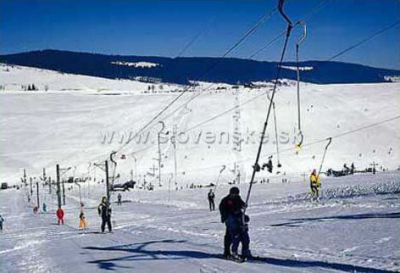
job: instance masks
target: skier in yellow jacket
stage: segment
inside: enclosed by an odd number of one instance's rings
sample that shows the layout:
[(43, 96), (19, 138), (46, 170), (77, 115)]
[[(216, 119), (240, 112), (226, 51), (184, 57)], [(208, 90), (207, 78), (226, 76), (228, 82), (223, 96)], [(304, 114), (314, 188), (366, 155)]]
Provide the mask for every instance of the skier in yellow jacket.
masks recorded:
[(321, 185), (321, 183), (319, 175), (318, 176), (315, 169), (314, 169), (311, 174), (310, 177), (310, 181), (311, 195), (312, 199), (318, 199), (319, 197), (319, 193)]
[(79, 229), (86, 229), (87, 227), (86, 217), (85, 216), (83, 211), (81, 211), (79, 216), (80, 220)]

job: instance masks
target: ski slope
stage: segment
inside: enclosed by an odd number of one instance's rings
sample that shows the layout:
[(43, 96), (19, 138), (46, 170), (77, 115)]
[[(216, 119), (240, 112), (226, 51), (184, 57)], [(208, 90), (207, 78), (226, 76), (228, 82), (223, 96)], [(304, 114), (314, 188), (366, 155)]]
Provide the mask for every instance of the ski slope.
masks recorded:
[[(25, 167), (29, 176), (39, 176), (45, 167), (54, 175), (55, 165), (70, 166), (73, 170), (66, 175), (83, 176), (89, 173), (93, 176), (93, 164), (106, 160), (112, 151), (118, 151), (116, 175), (120, 174), (120, 182), (129, 179), (133, 173), (136, 179), (158, 185), (158, 133), (162, 130), (160, 136), (160, 147), (162, 163), (161, 184), (165, 187), (171, 179), (180, 188), (194, 183), (207, 184), (216, 180), (223, 165), (227, 168), (221, 175), (221, 183), (232, 181), (240, 171), (240, 181), (249, 181), (268, 102), (267, 94), (271, 88), (271, 84), (255, 89), (218, 84), (203, 83), (183, 94), (177, 102), (140, 134), (136, 134), (154, 116), (181, 93), (171, 93), (167, 87), (156, 93), (142, 93), (143, 83), (67, 75), (30, 68), (2, 66), (0, 84), (7, 87), (0, 94), (0, 128), (2, 132), (0, 146), (1, 169), (0, 178), (11, 183), (19, 181)], [(334, 137), (324, 164), (323, 172), (329, 168), (342, 169), (344, 162), (349, 166), (353, 161), (357, 169), (365, 169), (375, 162), (380, 169), (396, 170), (400, 165), (400, 122), (400, 83), (339, 85), (320, 85), (301, 83), (301, 119), (304, 142), (298, 153), (295, 146), (298, 142), (296, 90), (295, 82), (285, 81), (275, 96), (279, 153), (279, 158), (282, 168), (277, 168), (278, 158), (273, 119), (271, 114), (260, 163), (266, 163), (268, 156), (273, 156), (274, 170), (272, 175), (266, 172), (259, 172), (258, 177), (280, 182), (283, 177), (292, 181), (300, 180), (314, 168), (319, 166), (328, 137)], [(58, 88), (51, 92), (21, 92), (9, 90), (11, 82), (18, 86), (32, 82), (39, 86), (49, 85), (54, 79)], [(90, 86), (90, 90), (56, 92), (68, 89), (73, 85)], [(125, 84), (132, 88), (131, 92), (123, 92)], [(105, 92), (92, 91), (105, 89), (110, 90)], [(164, 129), (159, 121), (164, 121)], [(175, 176), (175, 157), (177, 163)]]
[[(0, 209), (5, 220), (4, 229), (0, 234), (0, 260), (2, 272), (189, 272), (398, 272), (400, 268), (400, 239), (398, 235), (400, 208), (400, 172), (384, 172), (376, 175), (366, 174), (323, 180), (324, 198), (318, 203), (311, 203), (307, 198), (307, 183), (300, 182), (286, 183), (255, 184), (248, 213), (251, 218), (250, 225), (251, 249), (254, 255), (264, 257), (261, 261), (239, 264), (221, 259), (224, 225), (220, 223), (219, 212), (209, 212), (206, 199), (208, 189), (186, 189), (168, 194), (163, 190), (151, 192), (138, 190), (123, 193), (123, 202), (120, 207), (115, 203), (116, 197), (112, 195), (114, 233), (99, 234), (100, 219), (97, 214), (96, 206), (103, 193), (104, 184), (98, 187), (82, 184), (82, 201), (86, 204), (85, 212), (90, 227), (85, 231), (78, 231), (79, 199), (78, 187), (74, 186), (67, 193), (65, 210), (66, 225), (60, 226), (56, 225), (55, 211), (57, 202), (55, 194), (49, 195), (47, 186), (42, 189), (41, 202), (45, 201), (49, 209), (48, 213), (32, 214), (32, 206), (37, 202), (27, 203), (26, 192), (30, 189), (0, 191)], [(217, 203), (228, 191), (229, 185), (220, 185), (216, 193)], [(240, 184), (241, 193), (247, 191), (247, 185)]]
[[(102, 93), (112, 93), (116, 91), (124, 93), (139, 93), (148, 91), (148, 87), (152, 85), (151, 83), (146, 83), (122, 79), (112, 80), (104, 78), (70, 74), (58, 72), (50, 70), (11, 65), (0, 64), (1, 85), (5, 91), (24, 91), (23, 87), (29, 85), (34, 84), (41, 92), (46, 91), (50, 92), (55, 91), (72, 91)], [(166, 90), (174, 90), (180, 87), (177, 85), (163, 84), (163, 88)], [(148, 62), (144, 64), (138, 63), (139, 66), (149, 66)]]
[[(43, 167), (54, 181), (56, 164), (69, 170), (63, 171), (62, 180), (70, 176), (91, 178), (81, 185), (81, 195), (76, 184), (66, 184), (66, 225), (56, 226), (55, 212), (57, 204), (54, 187), (51, 192), (40, 184), (40, 201), (47, 204), (48, 212), (35, 215), (31, 212), (36, 203), (36, 195), (27, 203), (29, 187), (0, 191), (0, 214), (5, 218), (4, 229), (0, 234), (0, 272), (204, 272), (400, 272), (399, 208), (400, 176), (399, 170), (400, 132), (398, 118), (400, 114), (399, 83), (343, 85), (320, 85), (301, 83), (303, 146), (296, 154), (295, 145), (298, 141), (297, 126), (296, 88), (293, 82), (284, 80), (276, 95), (276, 112), (279, 137), (279, 160), (283, 167), (278, 169), (273, 118), (268, 127), (268, 139), (262, 151), (262, 162), (273, 156), (274, 169), (272, 174), (263, 171), (258, 173), (249, 206), (251, 247), (253, 254), (264, 258), (260, 261), (239, 264), (221, 259), (224, 226), (217, 211), (209, 212), (206, 195), (209, 188), (189, 187), (218, 182), (216, 202), (226, 195), (232, 182), (240, 171), (240, 189), (244, 198), (258, 144), (258, 135), (265, 117), (271, 83), (263, 83), (264, 87), (256, 89), (219, 84), (202, 83), (182, 96), (180, 100), (141, 134), (135, 135), (150, 119), (179, 94), (171, 91), (183, 87), (170, 86), (149, 94), (147, 84), (131, 81), (107, 80), (22, 67), (1, 66), (0, 83), (6, 90), (0, 92), (0, 177), (1, 181), (18, 184), (25, 168), (34, 183), (41, 176)], [(118, 183), (134, 178), (140, 187), (124, 194), (122, 207), (112, 203), (114, 233), (98, 234), (100, 222), (96, 208), (105, 191), (104, 173), (93, 165), (108, 159), (111, 151), (116, 151), (117, 168), (110, 171)], [(333, 137), (323, 168), (341, 169), (344, 163), (353, 164), (360, 170), (379, 163), (377, 175), (369, 173), (336, 178), (323, 177), (323, 199), (317, 203), (310, 203), (307, 177), (310, 170), (319, 167), (327, 137)], [(78, 231), (80, 196), (90, 228), (85, 231)], [(49, 85), (49, 91), (23, 92), (19, 86), (33, 83), (40, 88)], [(158, 146), (162, 156), (161, 184), (158, 179)], [(150, 184), (155, 186), (154, 192), (143, 189)], [(260, 183), (261, 179), (268, 179), (270, 183)], [(160, 132), (160, 147), (156, 134)], [(114, 192), (110, 200), (117, 200)]]

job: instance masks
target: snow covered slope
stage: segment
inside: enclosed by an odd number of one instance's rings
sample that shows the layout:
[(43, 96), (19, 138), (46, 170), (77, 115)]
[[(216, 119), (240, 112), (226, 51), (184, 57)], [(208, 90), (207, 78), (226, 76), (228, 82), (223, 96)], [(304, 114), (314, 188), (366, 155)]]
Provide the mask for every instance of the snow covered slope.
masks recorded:
[[(263, 171), (257, 174), (257, 180), (264, 178), (274, 183), (255, 183), (249, 205), (251, 248), (254, 255), (262, 256), (261, 261), (239, 264), (221, 259), (222, 245), (225, 228), (217, 211), (209, 212), (206, 195), (209, 188), (189, 186), (219, 181), (216, 191), (216, 203), (227, 194), (231, 182), (240, 171), (240, 189), (244, 198), (258, 144), (259, 135), (266, 113), (270, 83), (256, 83), (262, 87), (253, 89), (220, 84), (200, 83), (193, 92), (188, 92), (140, 135), (135, 134), (180, 93), (171, 93), (167, 88), (151, 94), (144, 93), (140, 83), (60, 74), (53, 72), (3, 66), (0, 75), (0, 85), (10, 87), (0, 93), (0, 182), (18, 183), (24, 168), (33, 181), (38, 180), (44, 167), (54, 181), (56, 163), (63, 169), (62, 179), (72, 176), (90, 178), (78, 188), (75, 184), (65, 184), (66, 198), (66, 225), (55, 225), (56, 198), (54, 186), (50, 195), (48, 187), (39, 183), (40, 201), (47, 204), (48, 212), (32, 214), (32, 207), (36, 205), (35, 195), (28, 201), (29, 187), (0, 191), (0, 214), (5, 218), (4, 229), (0, 234), (0, 272), (11, 272), (154, 272), (202, 272), (398, 272), (400, 268), (400, 242), (398, 234), (400, 211), (400, 172), (395, 170), (399, 166), (400, 110), (399, 92), (400, 83), (383, 84), (330, 85), (301, 84), (303, 147), (296, 152), (295, 145), (298, 141), (297, 126), (296, 88), (293, 82), (284, 80), (275, 97), (281, 168), (277, 168), (277, 159), (273, 118), (269, 122), (268, 136), (261, 156), (264, 163), (272, 154), (274, 165), (273, 175)], [(124, 203), (120, 206), (115, 205), (116, 193), (111, 194), (114, 233), (99, 234), (100, 221), (96, 208), (105, 191), (104, 172), (93, 165), (108, 159), (111, 151), (116, 151), (117, 169), (111, 168), (112, 177), (119, 174), (116, 183), (132, 178), (140, 182), (134, 190), (122, 193)], [(323, 197), (321, 202), (310, 203), (307, 175), (310, 170), (319, 166), (328, 137), (334, 138), (326, 156), (324, 168), (341, 169), (343, 164), (353, 162), (358, 169), (364, 169), (374, 162), (378, 164), (378, 174), (359, 174), (337, 178), (322, 178)], [(18, 92), (20, 84), (31, 84), (57, 86), (50, 92)], [(83, 204), (89, 226), (87, 231), (77, 231), (81, 200)], [(159, 149), (161, 153), (161, 187), (157, 178)], [(83, 85), (79, 92), (57, 92)], [(152, 183), (156, 191), (143, 190)], [(106, 86), (110, 91), (98, 93)], [(380, 167), (391, 169), (381, 173)]]
[[(21, 67), (12, 68), (3, 66), (0, 73), (1, 84), (9, 87), (11, 83), (17, 86), (35, 81), (39, 85), (54, 81), (55, 90), (73, 89), (78, 86), (86, 86), (89, 90), (109, 89), (114, 96), (107, 96), (94, 92), (0, 92), (0, 116), (1, 142), (0, 146), (1, 170), (1, 181), (18, 182), (24, 168), (33, 176), (39, 175), (45, 166), (53, 173), (56, 163), (74, 168), (76, 175), (83, 175), (97, 162), (104, 162), (112, 151), (117, 151), (118, 164), (116, 174), (120, 174), (120, 181), (130, 178), (132, 173), (140, 180), (158, 184), (158, 155), (157, 134), (162, 128), (162, 124), (156, 121), (162, 120), (165, 126), (160, 136), (160, 145), (162, 164), (161, 184), (165, 186), (171, 179), (175, 183), (175, 155), (177, 164), (177, 186), (185, 186), (192, 183), (207, 183), (215, 181), (223, 165), (227, 167), (221, 175), (221, 183), (232, 181), (240, 171), (240, 181), (248, 181), (258, 145), (260, 131), (264, 122), (268, 102), (267, 95), (271, 85), (257, 89), (201, 83), (194, 92), (187, 92), (169, 109), (140, 135), (135, 133), (180, 93), (143, 94), (141, 88), (146, 88), (143, 83), (67, 75)], [(333, 137), (323, 169), (332, 168), (340, 170), (345, 162), (349, 165), (353, 162), (358, 169), (369, 168), (374, 161), (384, 168), (395, 169), (399, 167), (400, 135), (400, 83), (336, 85), (301, 84), (301, 110), (304, 141), (302, 149), (296, 153), (295, 145), (298, 141), (297, 122), (296, 89), (294, 82), (286, 81), (279, 89), (275, 98), (280, 162), (283, 166), (278, 170), (273, 117), (269, 122), (267, 139), (261, 155), (263, 164), (273, 154), (274, 176), (265, 171), (258, 174), (256, 179), (267, 178), (278, 181), (284, 177), (290, 180), (302, 180), (304, 174), (319, 166), (328, 137)], [(176, 150), (173, 144), (174, 130), (176, 135)], [(128, 89), (133, 92), (119, 92)]]
[[(123, 192), (123, 205), (117, 206), (113, 200), (113, 233), (100, 234), (100, 219), (97, 214), (96, 206), (103, 194), (102, 187), (93, 188), (89, 183), (82, 184), (82, 200), (86, 205), (84, 209), (90, 228), (85, 231), (78, 231), (79, 191), (75, 185), (67, 185), (67, 191), (65, 225), (57, 227), (55, 215), (57, 200), (54, 189), (49, 196), (47, 186), (40, 188), (42, 202), (47, 202), (48, 213), (32, 214), (32, 207), (37, 201), (27, 202), (26, 195), (29, 189), (0, 191), (0, 211), (5, 219), (4, 230), (0, 234), (0, 256), (1, 272), (78, 272), (169, 272), (202, 273), (227, 272), (231, 273), (250, 272), (400, 272), (400, 238), (398, 234), (400, 211), (399, 193), (400, 187), (399, 172), (366, 174), (323, 180), (324, 200), (318, 203), (310, 203), (307, 199), (307, 183), (285, 183), (255, 184), (248, 212), (251, 218), (250, 227), (251, 249), (254, 255), (262, 256), (263, 260), (239, 264), (221, 259), (224, 231), (218, 211), (209, 212), (206, 197), (208, 189), (188, 189), (173, 192), (169, 195), (164, 191), (143, 191)], [(217, 203), (228, 191), (229, 185), (221, 185), (216, 192)], [(241, 192), (245, 192), (248, 185), (240, 184)]]
[[(152, 85), (152, 84), (128, 80), (113, 80), (102, 78), (89, 76), (77, 75), (62, 73), (50, 70), (0, 64), (0, 75), (2, 90), (9, 91), (21, 91), (27, 88), (27, 86), (33, 84), (41, 91), (75, 91), (98, 92), (116, 91), (123, 92), (134, 92), (138, 93), (148, 91), (148, 87)], [(179, 87), (176, 85), (163, 84), (163, 88), (166, 90), (174, 90)]]

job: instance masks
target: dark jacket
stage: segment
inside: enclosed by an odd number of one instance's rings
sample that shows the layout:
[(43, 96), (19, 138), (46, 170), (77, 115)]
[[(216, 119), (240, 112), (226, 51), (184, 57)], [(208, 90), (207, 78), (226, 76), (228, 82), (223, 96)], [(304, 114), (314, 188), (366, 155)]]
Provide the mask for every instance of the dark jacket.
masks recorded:
[(110, 204), (107, 202), (102, 202), (98, 207), (98, 212), (100, 216), (104, 219), (110, 218), (111, 216), (111, 211)]
[(228, 195), (221, 200), (219, 207), (220, 212), (221, 216), (221, 222), (225, 222), (228, 218), (230, 216), (236, 215), (238, 213), (245, 207), (245, 203), (241, 198), (239, 195)]

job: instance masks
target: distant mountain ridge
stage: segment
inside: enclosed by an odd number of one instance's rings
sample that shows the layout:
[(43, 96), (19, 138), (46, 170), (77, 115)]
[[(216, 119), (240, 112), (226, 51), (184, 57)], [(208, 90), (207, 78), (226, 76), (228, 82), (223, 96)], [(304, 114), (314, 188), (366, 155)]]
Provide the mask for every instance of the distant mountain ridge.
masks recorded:
[[(113, 79), (117, 78), (126, 79), (137, 79), (145, 81), (158, 81), (182, 84), (186, 84), (190, 81), (222, 82), (231, 84), (273, 80), (276, 76), (277, 62), (271, 62), (232, 58), (190, 57), (169, 58), (165, 57), (108, 55), (93, 53), (76, 52), (57, 50), (42, 50), (14, 54), (0, 55), (0, 62), (9, 64), (26, 66), (59, 71), (59, 72), (101, 77)], [(355, 64), (341, 62), (306, 61), (299, 63), (302, 68), (301, 75), (302, 81), (321, 84), (342, 83), (369, 83), (386, 82), (388, 77), (400, 76), (400, 70), (384, 69)], [(282, 69), (281, 78), (296, 79), (296, 62), (285, 62)]]

